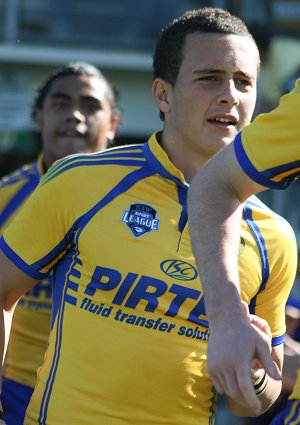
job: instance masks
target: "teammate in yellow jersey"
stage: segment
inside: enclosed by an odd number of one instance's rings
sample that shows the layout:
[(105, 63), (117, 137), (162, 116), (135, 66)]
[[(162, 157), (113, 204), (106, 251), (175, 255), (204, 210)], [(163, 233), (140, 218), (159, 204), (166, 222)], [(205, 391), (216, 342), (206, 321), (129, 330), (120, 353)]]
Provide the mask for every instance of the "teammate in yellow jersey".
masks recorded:
[[(267, 188), (284, 189), (300, 175), (300, 127), (298, 122), (300, 99), (300, 81), (298, 80), (294, 89), (280, 99), (279, 106), (272, 112), (259, 116), (236, 137), (234, 144), (221, 151), (199, 173), (194, 180), (189, 193), (189, 214), (193, 247), (201, 273), (209, 319), (215, 330), (214, 337), (210, 339), (210, 369), (213, 381), (220, 392), (224, 392), (229, 396), (238, 392), (248, 399), (253, 407), (259, 409), (259, 401), (252, 392), (249, 368), (252, 361), (268, 354), (268, 348), (252, 329), (244, 315), (240, 301), (240, 290), (242, 283), (239, 278), (235, 260), (240, 236), (240, 217), (244, 200), (251, 195)], [(300, 418), (300, 374), (286, 411), (281, 418), (274, 420), (274, 424), (298, 425)], [(216, 293), (222, 300), (222, 306), (216, 310), (212, 300)], [(224, 335), (231, 341), (220, 357), (219, 353), (223, 346)], [(244, 341), (237, 342), (233, 336), (238, 333), (245, 335), (247, 350)], [(231, 311), (224, 320), (223, 313)], [(205, 193), (205, 204), (201, 201)], [(207, 185), (211, 190), (207, 193)], [(218, 255), (213, 255), (218, 249)], [(231, 336), (227, 332), (229, 327)]]
[[(42, 153), (37, 161), (26, 165), (0, 180), (0, 233), (8, 226), (23, 204), (39, 183), (40, 178), (53, 162), (69, 154), (100, 151), (107, 147), (109, 140), (113, 140), (119, 119), (119, 115), (116, 95), (113, 88), (100, 71), (90, 64), (80, 62), (69, 64), (53, 71), (38, 91), (33, 107), (33, 116), (42, 145)], [(7, 424), (18, 425), (23, 424), (25, 412), (35, 385), (37, 369), (42, 365), (50, 330), (52, 298), (52, 274), (43, 279), (20, 299), (14, 315), (4, 371), (1, 397)], [(33, 244), (39, 245), (39, 238), (29, 242), (29, 246)]]
[[(202, 166), (220, 149), (230, 143), (241, 129), (250, 122), (256, 99), (256, 83), (259, 70), (259, 55), (257, 47), (243, 22), (222, 9), (204, 8), (188, 12), (171, 23), (161, 33), (154, 55), (154, 69), (153, 94), (163, 121), (163, 129), (152, 135), (147, 143), (122, 147), (91, 155), (75, 155), (59, 161), (45, 174), (39, 186), (10, 226), (5, 231), (1, 240), (0, 295), (4, 310), (11, 310), (19, 295), (32, 287), (36, 281), (53, 272), (54, 282), (53, 309), (49, 345), (25, 419), (25, 424), (72, 425), (80, 424), (133, 425), (206, 425), (214, 423), (215, 390), (207, 370), (207, 345), (211, 332), (205, 311), (202, 286), (191, 248), (186, 201), (189, 183)], [(282, 366), (285, 303), (294, 279), (297, 252), (293, 232), (286, 222), (253, 197), (245, 202), (240, 243), (239, 264), (243, 298), (254, 315), (247, 318), (257, 334), (262, 335), (272, 354), (272, 361), (252, 365), (252, 383), (262, 402), (260, 410), (255, 412), (238, 396), (228, 401), (233, 412), (239, 415), (254, 415), (267, 409), (277, 397), (282, 383), (275, 379)], [(220, 306), (222, 299), (217, 297), (214, 302)]]

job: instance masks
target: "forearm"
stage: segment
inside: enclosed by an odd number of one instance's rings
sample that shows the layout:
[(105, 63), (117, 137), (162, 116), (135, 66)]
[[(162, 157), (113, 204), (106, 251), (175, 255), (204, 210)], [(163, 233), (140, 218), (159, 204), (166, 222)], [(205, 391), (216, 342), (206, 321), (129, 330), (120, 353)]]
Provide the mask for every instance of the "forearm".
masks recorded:
[[(239, 287), (237, 256), (240, 238), (240, 227), (242, 206), (241, 202), (232, 191), (216, 174), (213, 167), (211, 172), (208, 164), (205, 173), (197, 175), (193, 181), (189, 190), (188, 200), (189, 206), (189, 223), (192, 246), (200, 275), (205, 297), (206, 312), (209, 320), (216, 317), (220, 311), (222, 315), (226, 311), (241, 311)], [(216, 298), (222, 299), (223, 313), (220, 310), (220, 303), (216, 303)]]
[[(190, 231), (192, 246), (204, 291), (206, 310), (209, 320), (214, 319), (221, 307), (223, 312), (242, 310), (238, 302), (239, 298), (239, 283), (237, 262), (240, 237), (241, 216), (243, 203), (252, 192), (263, 190), (247, 176), (240, 167), (236, 159), (232, 145), (225, 148), (210, 160), (196, 176), (192, 182), (188, 194), (188, 211)], [(216, 298), (222, 300), (221, 304), (215, 302)]]
[(261, 383), (262, 385), (255, 389), (256, 393), (258, 397), (261, 402), (261, 412), (255, 412), (248, 406), (237, 403), (234, 399), (227, 398), (227, 404), (230, 410), (234, 415), (239, 416), (244, 416), (253, 417), (261, 415), (269, 409), (279, 396), (282, 388), (282, 382), (277, 380), (272, 379), (270, 376), (266, 375), (266, 381)]

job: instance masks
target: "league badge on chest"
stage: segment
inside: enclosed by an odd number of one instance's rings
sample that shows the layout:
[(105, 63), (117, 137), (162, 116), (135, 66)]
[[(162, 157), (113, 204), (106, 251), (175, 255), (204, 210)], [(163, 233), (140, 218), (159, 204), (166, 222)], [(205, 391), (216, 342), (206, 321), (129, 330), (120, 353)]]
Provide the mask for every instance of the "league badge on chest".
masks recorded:
[(122, 222), (124, 222), (130, 230), (134, 237), (138, 238), (146, 233), (153, 231), (158, 231), (159, 225), (159, 220), (155, 218), (157, 213), (155, 209), (149, 205), (136, 203), (137, 204), (131, 204), (128, 210), (125, 210), (122, 218)]

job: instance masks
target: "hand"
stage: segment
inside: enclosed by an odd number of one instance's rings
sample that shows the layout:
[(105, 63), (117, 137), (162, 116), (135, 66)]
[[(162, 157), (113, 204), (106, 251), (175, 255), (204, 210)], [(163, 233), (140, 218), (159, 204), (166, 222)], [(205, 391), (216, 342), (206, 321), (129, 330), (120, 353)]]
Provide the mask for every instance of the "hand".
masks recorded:
[[(242, 302), (245, 312), (250, 324), (255, 328), (256, 328), (257, 332), (261, 334), (262, 339), (265, 340), (268, 345), (271, 353), (272, 334), (268, 322), (260, 317), (255, 315), (249, 314), (248, 306), (246, 302)], [(250, 372), (251, 372), (253, 386), (265, 373), (265, 370), (259, 361), (256, 359), (252, 361), (251, 368)]]
[(250, 315), (243, 304), (245, 314), (243, 316), (240, 311), (231, 311), (218, 322), (214, 321), (211, 331), (208, 346), (208, 372), (217, 391), (235, 400), (242, 405), (248, 405), (258, 415), (261, 408), (261, 403), (255, 392), (252, 381), (254, 368), (263, 368), (269, 375), (275, 379), (280, 380), (281, 376), (271, 357), (270, 334), (268, 336), (268, 324), (262, 319)]

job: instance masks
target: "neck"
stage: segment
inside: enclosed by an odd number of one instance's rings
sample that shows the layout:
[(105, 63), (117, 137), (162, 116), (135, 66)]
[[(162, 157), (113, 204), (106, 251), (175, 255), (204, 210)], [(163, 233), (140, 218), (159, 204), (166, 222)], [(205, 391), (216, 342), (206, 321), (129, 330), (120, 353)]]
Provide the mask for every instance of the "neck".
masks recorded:
[(165, 131), (161, 134), (160, 141), (161, 145), (166, 152), (170, 160), (182, 173), (186, 181), (190, 183), (200, 169), (204, 166), (208, 159), (202, 155), (197, 151), (189, 148), (188, 144), (176, 143), (173, 138), (168, 136)]

